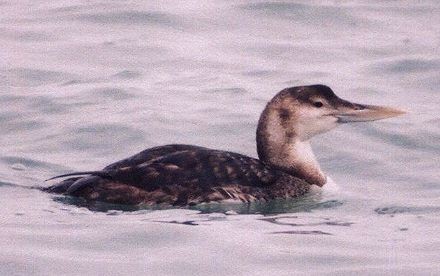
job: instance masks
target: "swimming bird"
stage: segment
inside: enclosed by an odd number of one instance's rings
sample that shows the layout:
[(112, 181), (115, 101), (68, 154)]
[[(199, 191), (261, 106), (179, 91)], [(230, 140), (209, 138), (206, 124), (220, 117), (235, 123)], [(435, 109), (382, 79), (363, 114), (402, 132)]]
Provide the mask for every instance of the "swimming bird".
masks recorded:
[(233, 152), (211, 149), (197, 146), (177, 144), (161, 146), (147, 149), (130, 157), (109, 165), (102, 170), (65, 174), (48, 179), (70, 177), (56, 184), (43, 189), (48, 192), (80, 197), (90, 201), (99, 201), (117, 204), (134, 205), (151, 205), (162, 204), (178, 206), (186, 206), (206, 202), (221, 201), (231, 199), (246, 202), (279, 198), (291, 198), (303, 195), (308, 192), (312, 185), (323, 186), (327, 179), (320, 167), (311, 148), (310, 140), (314, 136), (328, 131), (344, 123), (379, 120), (400, 115), (402, 111), (394, 108), (353, 103), (340, 98), (326, 85), (311, 85), (287, 88), (279, 92), (268, 102), (259, 119), (256, 136), (258, 159)]

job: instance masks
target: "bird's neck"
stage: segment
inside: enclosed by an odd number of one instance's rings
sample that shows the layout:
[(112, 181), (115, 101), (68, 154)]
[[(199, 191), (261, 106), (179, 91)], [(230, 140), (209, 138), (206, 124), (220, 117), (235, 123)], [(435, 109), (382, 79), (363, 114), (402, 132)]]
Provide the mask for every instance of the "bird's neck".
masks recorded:
[(261, 115), (257, 130), (257, 147), (259, 159), (267, 164), (273, 166), (290, 174), (301, 178), (312, 184), (323, 186), (326, 181), (326, 177), (321, 170), (319, 165), (312, 150), (310, 140), (302, 141), (296, 132), (294, 126), (288, 125), (284, 122), (279, 110), (272, 106), (268, 105)]

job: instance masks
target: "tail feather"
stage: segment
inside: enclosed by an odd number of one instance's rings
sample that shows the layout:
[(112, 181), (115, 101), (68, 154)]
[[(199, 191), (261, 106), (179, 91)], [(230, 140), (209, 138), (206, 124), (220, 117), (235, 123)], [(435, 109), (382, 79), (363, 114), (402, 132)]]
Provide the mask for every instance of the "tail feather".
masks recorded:
[(78, 172), (65, 174), (56, 176), (45, 180), (46, 181), (48, 181), (60, 178), (72, 176), (77, 176), (92, 175), (99, 176), (105, 178), (111, 178), (111, 176), (109, 173), (102, 171), (85, 171), (83, 172)]
[(61, 181), (55, 184), (48, 187), (39, 187), (41, 190), (46, 192), (58, 194), (62, 194), (66, 192), (76, 181), (82, 178), (83, 177), (75, 177), (71, 178), (68, 178)]

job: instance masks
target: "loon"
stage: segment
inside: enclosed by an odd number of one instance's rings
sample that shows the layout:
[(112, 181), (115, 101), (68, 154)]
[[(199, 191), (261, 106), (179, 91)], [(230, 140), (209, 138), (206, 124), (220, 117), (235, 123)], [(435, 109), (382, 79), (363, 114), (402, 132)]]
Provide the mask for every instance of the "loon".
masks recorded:
[(190, 145), (176, 144), (160, 146), (147, 149), (130, 157), (111, 164), (101, 170), (65, 174), (48, 179), (67, 178), (58, 183), (42, 189), (47, 192), (83, 198), (88, 201), (98, 201), (116, 204), (131, 205), (152, 205), (163, 204), (182, 207), (207, 202), (215, 202), (232, 199), (247, 202), (259, 200), (266, 201), (278, 198), (293, 198), (303, 195), (309, 191), (312, 185), (323, 186), (328, 178), (322, 171), (311, 148), (310, 139), (314, 136), (328, 131), (341, 124), (353, 122), (373, 121), (397, 116), (405, 112), (394, 108), (353, 103), (340, 98), (326, 85), (312, 85), (287, 88), (279, 92), (268, 102), (259, 119), (256, 136), (258, 159), (237, 153)]

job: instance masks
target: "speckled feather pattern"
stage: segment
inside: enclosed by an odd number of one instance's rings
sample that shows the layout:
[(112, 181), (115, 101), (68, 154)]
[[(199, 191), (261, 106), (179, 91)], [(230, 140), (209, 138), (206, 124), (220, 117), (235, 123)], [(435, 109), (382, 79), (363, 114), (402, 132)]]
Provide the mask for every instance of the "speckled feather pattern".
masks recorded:
[(257, 159), (236, 153), (222, 151), (187, 145), (167, 145), (146, 150), (131, 157), (109, 165), (103, 170), (108, 177), (92, 175), (83, 177), (70, 178), (48, 188), (47, 191), (77, 196), (90, 200), (102, 201), (111, 203), (132, 205), (143, 204), (147, 205), (164, 204), (184, 206), (206, 202), (219, 201), (231, 199), (247, 202), (258, 200), (269, 200), (275, 198), (286, 198), (300, 196), (309, 190), (310, 184), (296, 177), (270, 167)]

